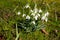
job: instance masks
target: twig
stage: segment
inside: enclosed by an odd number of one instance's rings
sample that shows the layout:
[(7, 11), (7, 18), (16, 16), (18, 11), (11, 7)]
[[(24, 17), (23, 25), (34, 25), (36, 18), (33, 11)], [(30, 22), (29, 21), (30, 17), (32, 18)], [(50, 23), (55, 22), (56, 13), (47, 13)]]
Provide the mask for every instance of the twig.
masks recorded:
[(48, 31), (47, 33), (45, 29), (42, 29), (42, 32), (46, 34), (47, 35), (48, 35)]

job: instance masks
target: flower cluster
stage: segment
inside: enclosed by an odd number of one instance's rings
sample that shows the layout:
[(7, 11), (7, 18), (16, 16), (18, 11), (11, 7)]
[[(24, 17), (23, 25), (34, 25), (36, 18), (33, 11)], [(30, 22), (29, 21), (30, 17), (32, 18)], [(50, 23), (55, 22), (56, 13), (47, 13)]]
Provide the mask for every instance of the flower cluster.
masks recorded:
[[(28, 14), (23, 14), (22, 17), (26, 17), (26, 19), (30, 19), (32, 15), (34, 19), (37, 20), (38, 20), (39, 17), (40, 19), (40, 13), (42, 13), (43, 14), (43, 13), (42, 12), (43, 12), (40, 7), (40, 9), (37, 9), (37, 4), (35, 4), (33, 11), (30, 6), (28, 5), (30, 4), (27, 4), (23, 7), (26, 8), (30, 8), (31, 16), (27, 15)], [(43, 16), (42, 14), (41, 20), (43, 21), (46, 21), (47, 23), (48, 19), (49, 18), (47, 18), (49, 14), (48, 10), (45, 14), (44, 12), (44, 14)], [(16, 13), (19, 15), (22, 13), (20, 12)]]
[[(40, 8), (39, 9), (37, 8), (37, 4), (36, 3), (33, 9), (32, 10), (29, 4), (26, 4), (24, 7), (24, 8), (26, 8), (24, 9), (25, 10), (25, 9), (29, 9), (29, 12), (28, 12), (29, 14), (26, 13), (23, 13), (23, 14), (20, 12), (17, 13), (18, 16), (21, 14), (22, 14), (22, 17), (24, 19), (24, 18), (28, 20), (33, 20), (29, 22), (34, 25), (37, 24), (36, 21), (38, 20), (39, 21), (47, 22), (48, 21), (49, 12), (48, 11), (44, 13), (44, 11)], [(28, 10), (27, 11), (28, 11)], [(39, 19), (39, 20), (38, 19)], [(28, 25), (29, 25), (29, 24)]]

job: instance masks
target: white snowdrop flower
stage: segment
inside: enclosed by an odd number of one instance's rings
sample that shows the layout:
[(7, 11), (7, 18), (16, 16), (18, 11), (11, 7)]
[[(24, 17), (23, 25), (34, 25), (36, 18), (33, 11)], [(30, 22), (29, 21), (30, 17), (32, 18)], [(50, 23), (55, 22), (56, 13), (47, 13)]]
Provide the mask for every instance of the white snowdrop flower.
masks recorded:
[(41, 20), (45, 21), (44, 20), (47, 22), (48, 20), (47, 16), (49, 15), (49, 12), (47, 12), (43, 15), (45, 16), (42, 16)]
[(36, 7), (34, 10), (34, 13), (37, 13), (38, 11), (38, 9)]
[(33, 12), (33, 10), (30, 10), (30, 12)]
[(43, 11), (40, 9), (39, 12), (40, 13)]
[(32, 21), (33, 24), (35, 24), (35, 21)]
[(28, 15), (27, 14), (26, 19), (30, 19), (30, 16)]
[(22, 17), (25, 17), (26, 15), (27, 14), (23, 14)]
[(30, 14), (33, 16), (35, 16), (35, 13)]
[(40, 14), (39, 13), (36, 15), (40, 17)]
[(41, 20), (45, 20), (46, 16), (43, 16), (41, 19)]
[(26, 4), (25, 8), (30, 8), (29, 4)]
[(34, 17), (36, 21), (38, 19), (38, 15), (37, 15)]
[(21, 13), (22, 12), (18, 12), (17, 15), (20, 15)]
[(48, 18), (45, 18), (46, 23), (48, 20)]
[(45, 16), (44, 15), (41, 19), (43, 22), (45, 19), (46, 23), (48, 20), (49, 19)]
[(45, 16), (48, 16), (49, 14), (49, 12), (47, 12), (46, 11)]
[(38, 4), (35, 4), (34, 9), (34, 13), (37, 13), (38, 12), (37, 5)]

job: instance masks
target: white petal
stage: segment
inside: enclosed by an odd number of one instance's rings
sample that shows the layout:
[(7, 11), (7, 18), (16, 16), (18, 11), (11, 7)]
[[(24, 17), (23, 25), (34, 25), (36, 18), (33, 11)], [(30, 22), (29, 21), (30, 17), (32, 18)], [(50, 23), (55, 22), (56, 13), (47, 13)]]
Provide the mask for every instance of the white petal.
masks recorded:
[(38, 12), (37, 5), (38, 4), (35, 4), (34, 9), (34, 13), (37, 13)]
[(45, 17), (44, 15), (41, 19), (42, 21), (46, 21), (47, 23), (48, 19), (46, 16)]
[(17, 15), (20, 15), (22, 13), (18, 12)]
[(25, 17), (26, 15), (27, 14), (23, 14), (22, 17)]
[(32, 21), (33, 24), (35, 24), (35, 21)]
[(26, 4), (25, 8), (30, 8), (29, 4)]
[(48, 20), (48, 18), (45, 18), (46, 23)]
[(30, 14), (33, 16), (35, 16), (35, 13)]
[(45, 16), (48, 16), (49, 14), (49, 12), (47, 12), (46, 11)]
[(36, 15), (40, 17), (40, 14), (39, 13)]
[(30, 12), (33, 12), (33, 10), (30, 10)]
[(30, 19), (30, 16), (28, 15), (27, 14), (26, 19)]
[(36, 21), (38, 18), (37, 14), (34, 18), (35, 18)]
[(40, 9), (39, 12), (40, 13), (43, 11)]
[(46, 17), (44, 15), (41, 19), (41, 20), (45, 20)]
[(34, 10), (34, 13), (37, 13), (38, 11), (38, 9), (36, 7)]

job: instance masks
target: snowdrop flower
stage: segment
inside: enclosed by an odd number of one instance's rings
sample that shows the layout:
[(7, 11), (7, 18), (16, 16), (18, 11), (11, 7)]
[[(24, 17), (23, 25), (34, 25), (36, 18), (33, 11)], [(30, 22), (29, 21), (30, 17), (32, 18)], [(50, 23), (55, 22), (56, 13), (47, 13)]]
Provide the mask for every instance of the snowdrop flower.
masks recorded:
[(47, 17), (49, 14), (49, 12), (44, 13), (46, 14), (41, 18), (41, 20), (45, 20), (47, 23), (48, 19)]
[(34, 17), (36, 21), (38, 19), (38, 15), (37, 15)]
[(18, 12), (17, 15), (20, 15), (21, 13), (22, 12)]
[(48, 20), (48, 18), (45, 18), (46, 23)]
[(45, 16), (48, 16), (49, 14), (49, 12), (47, 12), (46, 11)]
[(36, 7), (34, 10), (34, 13), (37, 13), (38, 11), (38, 9)]
[(40, 9), (39, 12), (40, 13), (43, 11)]
[(41, 19), (41, 20), (45, 20), (46, 17), (44, 15)]
[(40, 14), (39, 13), (36, 15), (40, 17)]
[(35, 21), (32, 21), (33, 24), (35, 24)]
[(28, 15), (27, 14), (26, 19), (30, 19), (30, 16)]
[(39, 13), (34, 16), (35, 20), (39, 19), (37, 18), (40, 17), (40, 14)]
[(38, 4), (35, 4), (34, 13), (37, 13), (38, 12), (37, 5)]
[(30, 8), (29, 4), (26, 4), (25, 8)]
[(48, 20), (49, 19), (45, 16), (44, 15), (41, 19), (43, 22), (45, 19), (46, 23)]
[(35, 16), (35, 13), (30, 14), (33, 16)]
[(22, 17), (25, 17), (26, 15), (27, 14), (23, 14)]
[(33, 12), (33, 10), (30, 10), (30, 12)]

